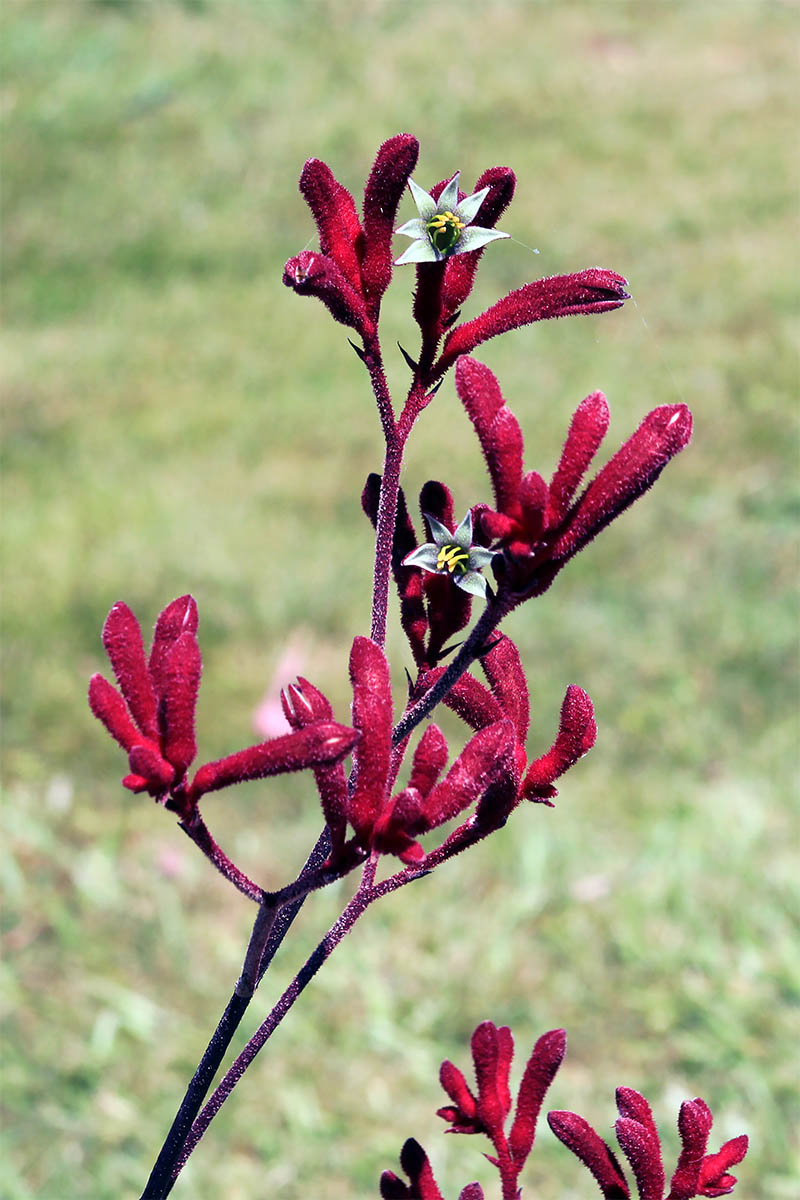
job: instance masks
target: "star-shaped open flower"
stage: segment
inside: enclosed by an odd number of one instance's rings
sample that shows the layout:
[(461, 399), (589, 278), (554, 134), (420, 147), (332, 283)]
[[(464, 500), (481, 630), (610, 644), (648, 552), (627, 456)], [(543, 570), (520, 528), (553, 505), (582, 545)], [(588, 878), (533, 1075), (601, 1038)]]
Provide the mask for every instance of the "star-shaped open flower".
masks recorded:
[(433, 541), (418, 547), (404, 557), (403, 566), (416, 567), (438, 575), (449, 575), (460, 589), (485, 599), (487, 592), (487, 582), (479, 572), (491, 563), (494, 553), (481, 546), (473, 545), (472, 514), (469, 510), (454, 532), (427, 512), (423, 514), (431, 531)]
[(409, 179), (408, 183), (419, 214), (394, 232), (414, 239), (406, 251), (396, 260), (396, 264), (441, 262), (453, 255), (478, 250), (493, 240), (510, 237), (505, 233), (471, 224), (491, 188), (486, 187), (459, 201), (459, 171), (444, 187), (437, 200)]

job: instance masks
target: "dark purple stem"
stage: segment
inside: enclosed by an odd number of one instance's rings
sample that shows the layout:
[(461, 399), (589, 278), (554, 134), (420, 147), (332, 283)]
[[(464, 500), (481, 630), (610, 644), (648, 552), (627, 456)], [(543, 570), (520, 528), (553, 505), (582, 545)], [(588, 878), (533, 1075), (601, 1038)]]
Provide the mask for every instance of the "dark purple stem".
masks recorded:
[[(247, 994), (249, 979), (242, 980), (246, 976), (251, 978), (255, 959), (260, 959), (256, 968), (256, 983), (262, 978), (301, 907), (304, 896), (287, 904), (278, 911), (267, 930), (266, 946), (258, 953), (258, 944), (264, 933), (268, 918), (262, 904), (256, 919), (241, 977), (197, 1068), (155, 1163), (141, 1200), (164, 1200), (173, 1186), (173, 1173), (188, 1134), (252, 997), (252, 990)], [(327, 827), (321, 834), (299, 876), (298, 881), (317, 871), (330, 852), (330, 837)]]
[(374, 855), (366, 864), (359, 889), (336, 922), (328, 931), (224, 1077), (196, 1119), (185, 1141), (182, 1153), (177, 1161), (169, 1188), (162, 1193), (166, 1196), (175, 1180), (204, 1133), (247, 1069), (290, 1010), (304, 989), (354, 925), (372, 903), (427, 873), (404, 870), (376, 885), (374, 879), (378, 858)]
[(392, 738), (393, 747), (399, 745), (432, 711), (469, 667), (480, 655), (486, 644), (488, 638), (500, 622), (514, 607), (514, 603), (499, 592), (493, 601), (489, 602), (483, 613), (454, 658), (438, 681), (416, 702), (411, 705), (394, 728)]
[(240, 892), (256, 903), (261, 903), (263, 890), (233, 863), (218, 845), (208, 829), (199, 811), (195, 809), (189, 817), (179, 823), (180, 827), (198, 847), (225, 879), (232, 883)]

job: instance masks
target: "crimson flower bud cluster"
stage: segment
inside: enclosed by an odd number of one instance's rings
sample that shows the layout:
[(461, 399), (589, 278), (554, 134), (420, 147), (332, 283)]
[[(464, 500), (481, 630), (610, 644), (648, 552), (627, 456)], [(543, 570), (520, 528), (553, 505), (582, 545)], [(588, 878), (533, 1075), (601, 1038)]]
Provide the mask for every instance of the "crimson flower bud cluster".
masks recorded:
[[(473, 1091), (461, 1070), (448, 1060), (441, 1063), (440, 1082), (451, 1102), (436, 1111), (450, 1126), (449, 1133), (487, 1135), (495, 1151), (485, 1157), (498, 1170), (504, 1199), (519, 1200), (518, 1179), (533, 1146), (539, 1114), (548, 1089), (566, 1053), (566, 1033), (556, 1029), (539, 1037), (523, 1071), (512, 1124), (506, 1129), (512, 1105), (509, 1077), (515, 1047), (510, 1029), (485, 1021), (475, 1029), (471, 1041), (476, 1087)], [(695, 1197), (716, 1197), (731, 1194), (737, 1181), (728, 1169), (744, 1159), (749, 1146), (746, 1134), (728, 1140), (717, 1153), (707, 1153), (708, 1138), (714, 1120), (711, 1111), (701, 1098), (683, 1102), (677, 1119), (682, 1149), (667, 1192), (660, 1138), (649, 1104), (641, 1094), (623, 1086), (615, 1093), (619, 1115), (615, 1128), (618, 1140), (635, 1178), (638, 1200), (691, 1200)], [(551, 1111), (546, 1116), (551, 1130), (591, 1172), (605, 1200), (631, 1200), (632, 1194), (621, 1166), (613, 1151), (584, 1119), (571, 1111)], [(425, 1150), (412, 1138), (405, 1142), (399, 1158), (408, 1183), (391, 1171), (384, 1171), (379, 1182), (382, 1200), (444, 1200)], [(462, 1189), (458, 1200), (483, 1200), (485, 1194), (479, 1184), (473, 1182)]]

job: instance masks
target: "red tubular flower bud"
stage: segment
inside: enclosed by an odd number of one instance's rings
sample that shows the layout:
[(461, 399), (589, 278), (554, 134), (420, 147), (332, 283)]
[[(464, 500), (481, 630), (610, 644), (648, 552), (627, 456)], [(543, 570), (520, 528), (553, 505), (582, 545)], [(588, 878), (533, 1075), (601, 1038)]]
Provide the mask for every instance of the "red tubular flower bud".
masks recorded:
[(163, 610), (157, 619), (152, 646), (148, 662), (148, 667), (156, 694), (160, 699), (164, 688), (164, 666), (167, 657), (177, 639), (184, 633), (196, 634), (198, 626), (198, 614), (196, 602), (192, 596), (187, 594), (176, 599)]
[(361, 226), (352, 195), (336, 180), (327, 164), (318, 159), (310, 159), (305, 163), (299, 182), (299, 188), (312, 211), (318, 228), (322, 253), (332, 259), (357, 293), (361, 292), (360, 258), (363, 240)]
[(393, 711), (389, 668), (385, 655), (379, 646), (368, 638), (359, 636), (354, 639), (350, 659), (350, 674), (353, 690), (352, 716), (354, 725), (361, 737), (354, 757), (356, 781), (348, 806), (348, 818), (358, 837), (366, 845), (375, 821), (385, 802), (391, 752), (392, 722)]
[(518, 742), (524, 746), (528, 733), (530, 718), (529, 690), (518, 649), (513, 641), (507, 636), (501, 636), (490, 651), (481, 657), (481, 666), (486, 675), (493, 695), (504, 715), (513, 721)]
[(509, 1149), (515, 1164), (519, 1169), (523, 1167), (533, 1145), (538, 1117), (545, 1095), (562, 1062), (566, 1049), (566, 1033), (562, 1028), (548, 1032), (538, 1039), (527, 1063), (519, 1089), (515, 1115), (509, 1138)]
[(716, 1197), (728, 1194), (732, 1191), (737, 1181), (736, 1177), (728, 1173), (728, 1168), (743, 1160), (747, 1152), (749, 1141), (747, 1135), (740, 1135), (725, 1143), (717, 1153), (705, 1157), (701, 1165), (698, 1182), (698, 1195), (705, 1197)]
[(147, 790), (154, 795), (162, 794), (174, 783), (176, 772), (173, 766), (165, 760), (154, 746), (141, 744), (133, 747), (129, 754), (129, 762), (133, 774), (147, 781)]
[(481, 1131), (477, 1118), (477, 1101), (468, 1085), (462, 1071), (447, 1059), (441, 1063), (439, 1078), (442, 1087), (454, 1103), (455, 1108), (448, 1106), (438, 1110), (436, 1115), (442, 1117), (455, 1127), (447, 1132), (471, 1133)]
[[(545, 516), (548, 499), (548, 487), (541, 475), (532, 470), (522, 478), (519, 490), (520, 519), (524, 532), (524, 545), (526, 550), (541, 537), (545, 526)], [(513, 553), (513, 543), (511, 547)]]
[(411, 773), (408, 787), (416, 790), (423, 799), (429, 794), (447, 763), (448, 749), (444, 735), (436, 724), (431, 723), (425, 730), (417, 746), (413, 756)]
[(485, 1200), (485, 1194), (480, 1184), (476, 1182), (472, 1182), (463, 1188), (459, 1196), (459, 1200)]
[(478, 1090), (477, 1106), (479, 1119), (493, 1142), (497, 1141), (502, 1134), (505, 1120), (512, 1103), (509, 1085), (509, 1076), (514, 1048), (513, 1038), (509, 1027), (496, 1027), (491, 1021), (484, 1021), (476, 1028), (472, 1036), (471, 1045)]
[(575, 685), (569, 685), (562, 704), (559, 731), (554, 743), (545, 755), (531, 763), (523, 781), (520, 794), (522, 799), (546, 801), (557, 793), (552, 785), (555, 780), (578, 761), (594, 745), (597, 731), (592, 702), (587, 693)]
[(602, 469), (575, 505), (564, 532), (555, 542), (552, 549), (553, 561), (564, 561), (581, 549), (602, 529), (651, 487), (669, 461), (687, 445), (691, 437), (692, 421), (690, 410), (683, 404), (660, 406), (648, 414), (632, 436)]
[(386, 1190), (384, 1182), (387, 1176), (399, 1183), (401, 1182), (390, 1172), (385, 1172), (381, 1179), (381, 1196), (386, 1200), (444, 1200), (435, 1180), (430, 1163), (424, 1150), (413, 1138), (409, 1138), (403, 1146), (400, 1157), (401, 1166), (409, 1178), (411, 1186), (405, 1192)]
[(551, 277), (532, 282), (512, 292), (476, 318), (458, 326), (449, 333), (434, 372), (439, 376), (461, 355), (470, 353), (480, 344), (498, 335), (541, 320), (571, 315), (591, 315), (619, 308), (629, 296), (624, 289), (627, 281), (620, 275), (605, 269), (593, 268), (575, 274)]
[(399, 134), (383, 143), (380, 148), (366, 185), (363, 205), (364, 251), (361, 273), (366, 297), (371, 302), (372, 316), (376, 317), (377, 307), (392, 277), (392, 239), (398, 206), (409, 178), (417, 162), (419, 147), (417, 139), (408, 134)]
[(498, 512), (515, 517), (519, 515), (518, 493), (522, 477), (523, 457), (523, 441), (519, 424), (511, 411), (507, 408), (496, 377), (485, 365), (470, 357), (461, 357), (457, 363), (455, 375), (457, 392), (476, 431), (490, 475)]
[(374, 326), (368, 317), (364, 301), (345, 276), (333, 258), (311, 251), (304, 251), (284, 264), (283, 284), (301, 295), (314, 295), (324, 303), (336, 321), (355, 329), (364, 336), (374, 334)]
[(698, 1184), (701, 1166), (704, 1158), (709, 1134), (713, 1123), (713, 1117), (708, 1107), (701, 1098), (683, 1102), (679, 1110), (678, 1127), (681, 1139), (681, 1150), (678, 1162), (670, 1182), (669, 1200), (690, 1200), (698, 1194)]
[(89, 703), (92, 712), (104, 725), (108, 731), (124, 750), (130, 751), (133, 746), (141, 743), (142, 733), (132, 721), (122, 695), (99, 673), (92, 676), (89, 687)]
[[(509, 167), (494, 167), (486, 170), (475, 183), (474, 193), (488, 186), (490, 190), (481, 205), (474, 219), (474, 224), (482, 228), (494, 228), (513, 198), (516, 184), (515, 174)], [(484, 249), (454, 255), (447, 261), (442, 288), (442, 304), (445, 317), (455, 313), (469, 296), (473, 286), (475, 274)]]
[(283, 711), (290, 725), (295, 729), (303, 728), (316, 721), (333, 720), (333, 708), (323, 693), (303, 677), (298, 677), (297, 685), (292, 684), (281, 693)]
[[(477, 731), (502, 720), (505, 714), (497, 700), (483, 684), (469, 673), (465, 673), (453, 686), (444, 698), (443, 703), (453, 711), (471, 728)], [(433, 686), (444, 673), (445, 668), (438, 667), (424, 674), (425, 691)]]
[(658, 1135), (635, 1119), (621, 1116), (614, 1125), (618, 1141), (634, 1173), (639, 1193), (639, 1200), (662, 1200), (664, 1192), (665, 1178)]
[(503, 751), (513, 739), (513, 727), (509, 720), (503, 720), (481, 730), (471, 738), (444, 778), (430, 793), (424, 803), (422, 820), (418, 832), (430, 830), (453, 818), (479, 798), (491, 784), (498, 771), (498, 763)]
[(103, 628), (102, 640), (121, 690), (135, 723), (146, 737), (157, 740), (156, 710), (156, 700), (147, 668), (139, 623), (130, 608), (122, 602), (116, 602), (110, 611)]
[(357, 733), (352, 729), (334, 722), (319, 722), (305, 729), (286, 734), (204, 765), (197, 772), (187, 791), (194, 802), (202, 795), (237, 783), (300, 770), (341, 759), (351, 750), (357, 739)]
[(553, 1110), (546, 1115), (553, 1134), (578, 1157), (591, 1172), (598, 1184), (605, 1200), (630, 1200), (630, 1192), (618, 1160), (610, 1148), (583, 1118), (573, 1112)]
[(591, 394), (582, 401), (573, 416), (559, 463), (550, 484), (547, 517), (547, 527), (552, 530), (562, 521), (585, 472), (606, 434), (609, 423), (609, 408), (604, 394), (598, 391)]
[(163, 689), (160, 713), (163, 725), (163, 752), (168, 761), (174, 765), (179, 776), (183, 775), (197, 754), (195, 731), (195, 711), (202, 670), (201, 654), (194, 633), (186, 631), (178, 637), (165, 659), (162, 667)]

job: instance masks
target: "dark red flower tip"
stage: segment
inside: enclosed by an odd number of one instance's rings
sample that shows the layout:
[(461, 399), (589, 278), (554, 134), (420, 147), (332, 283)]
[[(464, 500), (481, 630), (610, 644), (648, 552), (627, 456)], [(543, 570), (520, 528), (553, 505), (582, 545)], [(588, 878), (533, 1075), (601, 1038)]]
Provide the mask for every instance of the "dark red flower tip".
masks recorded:
[(99, 673), (92, 676), (89, 687), (89, 702), (92, 713), (103, 723), (110, 734), (127, 753), (133, 746), (141, 742), (142, 734), (131, 718), (127, 705), (117, 690)]
[(195, 802), (201, 795), (238, 783), (296, 771), (341, 760), (352, 750), (358, 736), (355, 730), (335, 722), (318, 722), (310, 726), (275, 738), (206, 764), (199, 769), (188, 789), (189, 797)]
[(454, 328), (448, 335), (435, 369), (436, 376), (444, 372), (459, 356), (470, 353), (480, 344), (498, 335), (541, 320), (573, 315), (592, 315), (619, 308), (630, 295), (625, 291), (626, 279), (614, 272), (599, 268), (592, 268), (575, 274), (551, 277), (532, 282), (510, 293), (479, 316)]
[(622, 1116), (616, 1120), (615, 1127), (617, 1139), (633, 1171), (636, 1181), (640, 1200), (663, 1200), (665, 1179), (658, 1134), (634, 1118)]
[(361, 271), (365, 295), (370, 303), (373, 319), (377, 314), (377, 306), (392, 277), (392, 240), (398, 206), (409, 178), (416, 165), (420, 143), (410, 134), (399, 134), (382, 143), (365, 187), (363, 214), (364, 218), (364, 250)]
[(157, 695), (162, 695), (165, 686), (164, 669), (167, 658), (178, 638), (185, 633), (196, 634), (198, 627), (198, 612), (196, 603), (193, 597), (187, 593), (173, 601), (160, 613), (156, 623), (153, 640), (148, 662), (148, 669)]
[(453, 1128), (447, 1132), (464, 1133), (473, 1133), (484, 1132), (478, 1118), (478, 1105), (462, 1071), (447, 1059), (441, 1063), (439, 1078), (442, 1087), (453, 1102), (453, 1106), (446, 1106), (437, 1110), (436, 1114), (450, 1123)]
[(676, 1168), (670, 1182), (670, 1200), (689, 1200), (697, 1195), (700, 1169), (705, 1154), (709, 1133), (713, 1122), (713, 1118), (709, 1108), (701, 1098), (682, 1102), (679, 1112), (678, 1125), (682, 1148)]
[(408, 787), (415, 789), (422, 799), (426, 798), (436, 783), (447, 762), (448, 756), (448, 747), (444, 735), (435, 723), (431, 723), (426, 728), (414, 752)]
[(471, 1046), (477, 1086), (477, 1108), (479, 1120), (493, 1142), (497, 1143), (502, 1136), (505, 1120), (511, 1108), (512, 1100), (509, 1085), (509, 1077), (514, 1048), (513, 1036), (508, 1026), (498, 1027), (489, 1021), (484, 1021), (474, 1031), (471, 1040)]
[(436, 1183), (428, 1157), (419, 1143), (411, 1137), (405, 1142), (400, 1155), (400, 1162), (403, 1170), (410, 1180), (409, 1185), (404, 1184), (392, 1171), (386, 1171), (381, 1175), (380, 1188), (382, 1200), (444, 1200)]
[(333, 719), (333, 709), (324, 694), (306, 679), (298, 676), (297, 684), (291, 684), (281, 692), (282, 707), (287, 720), (293, 728), (302, 728), (316, 721), (325, 721)]
[(506, 635), (499, 638), (490, 651), (482, 656), (480, 662), (489, 683), (492, 694), (500, 707), (502, 714), (511, 719), (514, 725), (518, 742), (524, 747), (528, 733), (530, 718), (530, 707), (528, 686), (517, 645)]
[(566, 1033), (562, 1028), (544, 1034), (537, 1041), (525, 1067), (518, 1094), (515, 1116), (509, 1136), (509, 1148), (515, 1164), (521, 1171), (533, 1145), (539, 1113), (545, 1096), (563, 1060), (566, 1050)]
[(422, 815), (417, 833), (428, 831), (450, 820), (481, 797), (498, 777), (498, 773), (505, 767), (503, 751), (514, 744), (514, 731), (510, 721), (502, 720), (474, 734), (442, 781), (435, 786), (423, 803)]
[(456, 366), (456, 390), (476, 431), (491, 479), (497, 511), (516, 520), (520, 516), (519, 493), (523, 468), (523, 440), (519, 424), (503, 398), (497, 379), (488, 367), (473, 358), (461, 357)]
[(314, 295), (324, 303), (336, 321), (354, 329), (365, 337), (374, 334), (374, 324), (368, 316), (364, 300), (352, 285), (333, 258), (311, 251), (304, 251), (286, 262), (283, 275), (283, 283), (301, 295)]
[(348, 818), (357, 836), (364, 846), (368, 845), (373, 825), (385, 802), (391, 752), (392, 720), (393, 711), (389, 667), (383, 650), (369, 638), (359, 636), (354, 639), (350, 657), (350, 676), (353, 689), (352, 718), (360, 739), (354, 758), (356, 779), (348, 805)]
[(102, 640), (131, 715), (137, 726), (146, 737), (156, 739), (158, 735), (156, 718), (157, 704), (145, 657), (141, 631), (138, 621), (128, 606), (121, 601), (114, 604), (109, 613), (103, 628)]
[(604, 394), (598, 391), (591, 394), (582, 401), (573, 416), (560, 460), (550, 484), (546, 524), (548, 528), (556, 528), (563, 519), (586, 471), (602, 441), (607, 431), (609, 423), (609, 408)]
[(652, 486), (668, 462), (689, 443), (692, 430), (692, 414), (685, 404), (662, 405), (648, 414), (635, 432), (598, 474), (574, 506), (566, 522), (565, 530), (552, 546), (552, 560), (564, 561), (579, 551), (602, 529)]
[(630, 1192), (619, 1162), (611, 1149), (582, 1117), (572, 1112), (554, 1110), (547, 1114), (548, 1123), (554, 1135), (578, 1157), (593, 1175), (605, 1200), (630, 1200)]
[(530, 764), (521, 787), (521, 798), (546, 801), (556, 793), (551, 784), (577, 762), (595, 743), (597, 731), (592, 701), (588, 694), (576, 685), (570, 685), (562, 703), (559, 730), (555, 741), (548, 752)]
[(706, 1156), (701, 1164), (698, 1182), (698, 1195), (705, 1197), (715, 1197), (730, 1194), (737, 1183), (737, 1178), (728, 1172), (728, 1168), (742, 1161), (747, 1153), (749, 1142), (747, 1135), (740, 1135), (725, 1143), (717, 1153)]
[(360, 294), (361, 290), (360, 260), (363, 247), (363, 236), (353, 197), (335, 178), (327, 165), (321, 160), (313, 158), (305, 163), (299, 182), (299, 188), (312, 211), (318, 228), (322, 254), (330, 257), (354, 290)]

